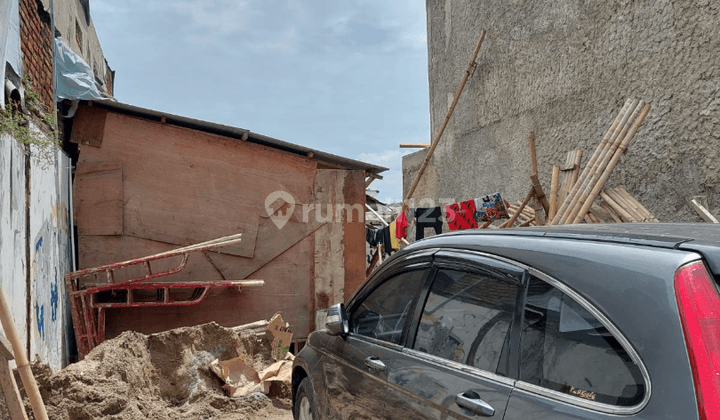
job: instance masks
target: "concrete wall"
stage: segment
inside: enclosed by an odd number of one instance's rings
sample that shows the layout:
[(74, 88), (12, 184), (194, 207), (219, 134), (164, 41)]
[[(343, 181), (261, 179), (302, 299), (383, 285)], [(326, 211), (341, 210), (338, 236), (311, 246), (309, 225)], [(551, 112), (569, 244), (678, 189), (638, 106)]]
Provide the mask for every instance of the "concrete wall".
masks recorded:
[(69, 225), (69, 172), (70, 160), (64, 153), (58, 150), (53, 161), (49, 165), (41, 163), (34, 157), (26, 158), (25, 148), (7, 134), (1, 134), (0, 139), (0, 285), (11, 307), (16, 326), (31, 358), (38, 358), (57, 370), (68, 363), (71, 322), (66, 304), (67, 300), (63, 280), (65, 272), (70, 271), (71, 257)]
[[(112, 71), (107, 64), (98, 38), (91, 17), (89, 0), (55, 0), (53, 5), (55, 10), (55, 25), (57, 30), (75, 53), (82, 57), (95, 73), (96, 79), (107, 92), (112, 95)], [(78, 29), (81, 35), (78, 36)]]
[[(527, 140), (530, 130), (536, 132), (541, 183), (548, 192), (553, 163), (563, 164), (568, 151), (578, 148), (585, 150), (584, 165), (628, 97), (647, 100), (654, 106), (607, 185), (622, 185), (662, 221), (700, 221), (685, 200), (692, 195), (707, 195), (713, 211), (720, 207), (718, 159), (720, 140), (720, 28), (717, 24), (720, 3), (708, 1), (678, 0), (589, 2), (577, 0), (490, 0), (427, 0), (431, 129), (433, 135), (442, 122), (482, 29), (488, 30), (474, 76), (470, 79), (435, 155), (424, 186), (415, 196), (420, 198), (464, 200), (499, 191), (510, 201), (522, 200), (530, 185)], [(426, 152), (420, 151), (403, 159), (406, 192), (412, 179), (412, 168)]]

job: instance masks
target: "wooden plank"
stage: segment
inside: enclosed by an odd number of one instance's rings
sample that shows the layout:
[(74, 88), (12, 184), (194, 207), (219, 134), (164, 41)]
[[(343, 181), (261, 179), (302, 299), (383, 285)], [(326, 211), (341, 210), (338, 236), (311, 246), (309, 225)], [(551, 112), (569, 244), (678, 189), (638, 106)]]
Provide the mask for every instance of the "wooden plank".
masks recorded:
[(7, 359), (0, 355), (0, 389), (4, 395), (9, 414), (11, 420), (27, 420), (28, 418), (15, 379), (14, 375)]
[(108, 111), (102, 109), (89, 106), (79, 106), (73, 119), (73, 124), (71, 138), (71, 142), (86, 145), (97, 147), (101, 147), (103, 142)]
[(712, 223), (720, 223), (702, 204), (700, 204), (699, 200), (693, 197), (690, 201), (691, 207), (696, 211), (701, 218), (707, 222)]
[(430, 147), (432, 145), (430, 144), (400, 144), (399, 147), (402, 148), (420, 148), (425, 149)]
[[(342, 301), (346, 302), (365, 280), (366, 250), (365, 226), (364, 217), (364, 212), (356, 217), (353, 212), (351, 220), (343, 218), (343, 254), (345, 268)], [(365, 192), (362, 182), (363, 177), (362, 171), (355, 171), (345, 171), (345, 176), (342, 194), (343, 203), (347, 203), (356, 206), (365, 207)]]
[(14, 357), (11, 344), (3, 334), (0, 334), (0, 357), (2, 357), (6, 359), (7, 360), (12, 360), (15, 358)]
[(86, 162), (78, 165), (73, 185), (74, 219), (78, 227), (78, 235), (121, 235), (123, 231), (123, 179), (122, 162)]

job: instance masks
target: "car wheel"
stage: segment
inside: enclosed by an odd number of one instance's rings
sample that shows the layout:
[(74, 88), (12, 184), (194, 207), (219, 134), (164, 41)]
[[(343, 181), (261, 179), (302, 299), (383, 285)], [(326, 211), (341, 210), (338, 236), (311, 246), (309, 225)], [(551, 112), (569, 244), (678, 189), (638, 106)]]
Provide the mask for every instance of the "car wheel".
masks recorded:
[(309, 420), (318, 419), (315, 415), (314, 400), (313, 390), (308, 378), (304, 378), (300, 383), (297, 390), (294, 407), (294, 420)]

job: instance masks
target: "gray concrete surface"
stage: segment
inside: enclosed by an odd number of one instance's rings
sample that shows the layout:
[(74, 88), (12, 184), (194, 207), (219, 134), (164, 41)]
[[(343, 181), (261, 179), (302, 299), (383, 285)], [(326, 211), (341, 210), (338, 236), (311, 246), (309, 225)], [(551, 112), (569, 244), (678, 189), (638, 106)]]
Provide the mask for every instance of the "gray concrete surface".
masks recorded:
[[(431, 129), (431, 138), (442, 122), (482, 29), (488, 30), (474, 76), (470, 80), (415, 198), (464, 200), (499, 191), (510, 201), (521, 200), (528, 191), (530, 167), (527, 140), (530, 130), (536, 131), (540, 176), (544, 189), (549, 192), (552, 164), (563, 164), (567, 152), (578, 147), (584, 150), (584, 166), (628, 97), (650, 101), (653, 108), (610, 179), (608, 186), (622, 185), (662, 221), (701, 221), (687, 203), (687, 197), (707, 194), (712, 211), (720, 212), (720, 176), (718, 157), (720, 147), (720, 3), (706, 0), (585, 1), (577, 0), (427, 0)], [(404, 190), (408, 188), (426, 152), (420, 151), (403, 158)]]

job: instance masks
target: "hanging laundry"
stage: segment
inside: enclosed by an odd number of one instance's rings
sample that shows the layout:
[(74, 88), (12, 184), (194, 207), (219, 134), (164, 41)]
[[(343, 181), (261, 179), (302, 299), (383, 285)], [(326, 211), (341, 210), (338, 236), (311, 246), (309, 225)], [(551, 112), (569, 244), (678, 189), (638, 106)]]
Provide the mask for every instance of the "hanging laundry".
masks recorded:
[(389, 226), (385, 226), (385, 227), (378, 230), (378, 235), (379, 243), (383, 245), (383, 255), (391, 255), (393, 249), (391, 239), (390, 230)]
[(433, 228), (436, 234), (442, 234), (442, 209), (439, 207), (434, 207), (432, 208), (416, 208), (414, 211), (414, 216), (416, 220), (416, 240), (420, 240), (424, 238), (424, 230), (426, 227)]
[(458, 230), (469, 229), (478, 227), (475, 217), (476, 209), (475, 200), (468, 200), (460, 203), (451, 204), (445, 207), (446, 215), (448, 222), (448, 226), (451, 231)]
[(397, 239), (407, 238), (407, 231), (408, 223), (407, 218), (404, 211), (403, 212), (402, 208), (400, 214), (396, 220), (396, 235)]
[(505, 219), (509, 217), (506, 205), (499, 192), (498, 193), (475, 199), (475, 205), (476, 209), (475, 214), (475, 220), (478, 222), (487, 222), (500, 219)]
[(396, 221), (393, 221), (389, 226), (390, 240), (391, 244), (391, 248), (394, 250), (398, 250), (400, 249), (399, 244), (399, 242), (396, 235)]
[(371, 247), (375, 247), (378, 243), (376, 230), (374, 230), (366, 228), (366, 241)]

